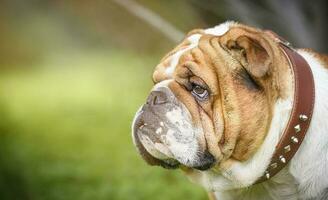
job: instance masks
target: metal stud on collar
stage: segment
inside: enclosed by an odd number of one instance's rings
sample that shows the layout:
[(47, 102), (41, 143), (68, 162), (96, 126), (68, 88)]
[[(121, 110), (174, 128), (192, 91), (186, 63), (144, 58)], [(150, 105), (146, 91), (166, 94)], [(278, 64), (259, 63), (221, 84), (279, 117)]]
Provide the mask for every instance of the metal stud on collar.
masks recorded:
[(301, 131), (301, 127), (298, 123), (295, 127), (294, 125), (294, 129), (296, 133), (300, 132)]
[(268, 179), (270, 179), (270, 174), (267, 170), (265, 173), (265, 177)]
[(279, 159), (282, 163), (286, 163), (286, 159), (282, 156), (284, 155), (280, 155), (279, 158)]
[(282, 44), (283, 44), (287, 47), (291, 49), (292, 49), (292, 44), (291, 43), (287, 41), (283, 41)]
[(286, 153), (290, 151), (291, 149), (290, 145), (288, 145), (284, 147), (284, 152)]
[(294, 144), (297, 144), (299, 142), (298, 137), (297, 139), (294, 135), (293, 137), (292, 135), (291, 140)]
[(302, 114), (300, 116), (299, 114), (299, 119), (302, 121), (307, 121), (308, 119), (308, 117), (306, 115)]

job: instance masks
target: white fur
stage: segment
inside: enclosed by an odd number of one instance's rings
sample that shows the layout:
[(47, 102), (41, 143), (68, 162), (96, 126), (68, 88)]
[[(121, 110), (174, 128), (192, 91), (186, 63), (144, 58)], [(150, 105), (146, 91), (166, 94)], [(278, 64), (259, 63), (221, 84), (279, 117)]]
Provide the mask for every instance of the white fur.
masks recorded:
[(162, 133), (163, 130), (162, 127), (160, 127), (156, 129), (155, 133), (158, 134)]
[(229, 29), (231, 25), (235, 24), (235, 22), (230, 21), (226, 21), (228, 22), (223, 23), (212, 28), (206, 29), (204, 32), (207, 34), (218, 36), (221, 36), (225, 34)]
[(161, 87), (166, 87), (167, 88), (169, 84), (169, 83), (173, 81), (173, 79), (166, 79), (168, 80), (164, 80), (158, 83), (153, 86), (152, 91), (156, 90)]
[[(168, 157), (166, 158), (174, 158), (174, 155), (172, 153), (164, 144), (160, 143), (155, 143), (154, 145), (155, 149), (156, 149), (162, 153)], [(159, 158), (158, 156), (157, 158)]]
[(201, 132), (196, 128), (193, 127), (191, 117), (187, 109), (185, 108), (181, 109), (180, 107), (177, 107), (172, 110), (166, 113), (167, 119), (176, 126), (172, 129), (169, 129), (166, 136), (167, 143), (168, 147), (173, 154), (175, 158), (181, 163), (185, 164), (188, 166), (192, 166), (198, 159), (198, 151), (199, 147), (197, 138), (198, 138)]
[[(175, 126), (170, 128), (170, 124), (166, 124), (161, 121), (158, 125), (163, 126), (167, 125), (168, 129), (167, 133), (162, 135), (161, 140), (162, 144), (167, 147), (170, 154), (169, 156), (188, 166), (192, 165), (197, 161), (198, 151), (197, 137), (201, 135), (202, 131), (192, 126), (191, 116), (187, 108), (182, 104), (178, 105), (180, 106), (175, 106), (173, 109), (168, 111), (165, 116), (169, 122)], [(171, 89), (167, 87), (172, 80), (173, 79), (169, 79), (158, 83), (153, 87), (153, 90), (157, 90), (161, 88), (166, 88)], [(162, 150), (163, 148), (159, 149), (160, 145), (153, 145), (153, 149), (154, 148), (164, 154), (168, 155), (166, 148), (164, 153)], [(159, 127), (157, 132), (162, 132), (161, 126)], [(193, 40), (197, 40), (197, 37), (192, 37)]]

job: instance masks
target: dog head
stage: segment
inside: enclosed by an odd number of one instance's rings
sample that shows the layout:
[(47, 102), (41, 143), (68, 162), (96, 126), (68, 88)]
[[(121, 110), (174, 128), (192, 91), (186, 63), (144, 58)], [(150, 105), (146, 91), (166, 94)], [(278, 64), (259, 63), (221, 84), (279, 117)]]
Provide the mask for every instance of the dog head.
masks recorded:
[(273, 37), (265, 31), (235, 23), (228, 22), (210, 29), (193, 31), (188, 34), (182, 43), (164, 57), (156, 68), (153, 74), (154, 86), (145, 103), (136, 114), (133, 125), (133, 138), (138, 151), (149, 164), (162, 166), (166, 168), (176, 168), (180, 166), (202, 170), (207, 170), (213, 167), (219, 166), (232, 160), (242, 162), (246, 161), (251, 158), (261, 145), (267, 133), (271, 123), (274, 105), (278, 98), (284, 98), (289, 95), (288, 81), (286, 73), (288, 69), (286, 61)]

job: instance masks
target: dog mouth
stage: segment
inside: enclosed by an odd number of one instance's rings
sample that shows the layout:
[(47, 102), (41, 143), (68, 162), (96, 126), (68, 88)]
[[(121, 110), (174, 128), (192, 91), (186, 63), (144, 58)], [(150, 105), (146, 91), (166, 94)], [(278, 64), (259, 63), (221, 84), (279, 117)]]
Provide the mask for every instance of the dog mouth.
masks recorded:
[(196, 170), (204, 171), (208, 170), (214, 166), (216, 162), (215, 158), (209, 151), (205, 150), (205, 151), (201, 153), (200, 152), (196, 162), (192, 164), (188, 159), (185, 164), (178, 161), (169, 150), (161, 152), (147, 149), (144, 144), (140, 141), (140, 137), (144, 134), (150, 135), (154, 134), (155, 130), (148, 125), (150, 124), (145, 123), (143, 117), (138, 117), (135, 122), (133, 129), (133, 133), (135, 144), (138, 150), (142, 157), (148, 164), (153, 165), (160, 166), (166, 169), (177, 169), (183, 166), (189, 168), (198, 169)]
[[(200, 161), (198, 165), (191, 167), (188, 168), (193, 168), (201, 171), (205, 171), (208, 170), (213, 167), (216, 161), (213, 155), (206, 151), (204, 154), (204, 156)], [(180, 167), (181, 166), (188, 167), (178, 162), (177, 160), (173, 159), (163, 159), (165, 160), (160, 160), (162, 161), (160, 165), (162, 167), (166, 169), (176, 169)]]
[(216, 162), (216, 161), (213, 155), (209, 153), (206, 152), (204, 158), (200, 160), (199, 164), (191, 167), (180, 163), (180, 162), (176, 160), (171, 158), (167, 159), (159, 160), (159, 161), (158, 165), (166, 169), (172, 169), (170, 170), (176, 169), (182, 166), (189, 168), (198, 169), (196, 170), (204, 171), (208, 170), (214, 166)]
[(198, 165), (199, 166), (189, 167), (184, 165), (178, 162), (177, 160), (173, 159), (166, 159), (162, 160), (161, 159), (160, 166), (166, 169), (176, 169), (182, 166), (190, 168), (193, 168), (201, 171), (205, 171), (208, 170), (214, 166), (215, 160), (213, 156), (208, 156), (208, 158), (203, 161), (202, 164)]
[(209, 169), (213, 167), (215, 165), (216, 161), (215, 157), (209, 152), (206, 150), (199, 162), (200, 163), (192, 168), (194, 168), (198, 170), (204, 171)]

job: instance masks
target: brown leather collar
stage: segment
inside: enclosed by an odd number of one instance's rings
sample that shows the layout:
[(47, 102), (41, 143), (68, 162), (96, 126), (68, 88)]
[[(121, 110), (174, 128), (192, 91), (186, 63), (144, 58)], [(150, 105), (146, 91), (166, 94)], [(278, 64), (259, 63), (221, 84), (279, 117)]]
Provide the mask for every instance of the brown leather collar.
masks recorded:
[(283, 133), (272, 157), (271, 161), (264, 174), (255, 182), (258, 183), (268, 180), (284, 168), (293, 157), (299, 148), (304, 138), (309, 127), (313, 111), (315, 99), (315, 91), (313, 75), (309, 65), (302, 56), (298, 54), (295, 50), (291, 48), (290, 44), (272, 31), (265, 31), (272, 35), (278, 42), (282, 51), (285, 55), (294, 73), (294, 83), (295, 83), (293, 107), (287, 126)]

